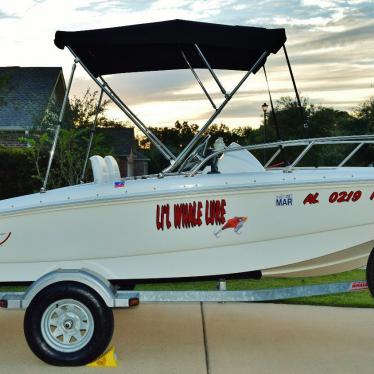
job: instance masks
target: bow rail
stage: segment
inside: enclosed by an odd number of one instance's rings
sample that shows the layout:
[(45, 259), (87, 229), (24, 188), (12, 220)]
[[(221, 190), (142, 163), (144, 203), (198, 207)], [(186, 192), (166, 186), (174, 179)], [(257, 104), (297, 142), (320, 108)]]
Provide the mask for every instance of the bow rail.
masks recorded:
[(374, 135), (356, 135), (354, 136), (341, 136), (331, 137), (315, 138), (281, 141), (261, 144), (244, 146), (228, 147), (214, 152), (209, 155), (199, 162), (191, 169), (187, 175), (189, 177), (193, 177), (212, 159), (223, 154), (240, 150), (246, 150), (250, 151), (254, 150), (271, 149), (277, 148), (275, 152), (264, 165), (265, 168), (269, 166), (273, 160), (277, 157), (282, 150), (289, 147), (305, 146), (292, 163), (283, 169), (286, 172), (291, 172), (301, 160), (310, 150), (314, 145), (328, 145), (351, 144), (358, 144), (336, 167), (336, 168), (344, 166), (365, 144), (374, 144)]

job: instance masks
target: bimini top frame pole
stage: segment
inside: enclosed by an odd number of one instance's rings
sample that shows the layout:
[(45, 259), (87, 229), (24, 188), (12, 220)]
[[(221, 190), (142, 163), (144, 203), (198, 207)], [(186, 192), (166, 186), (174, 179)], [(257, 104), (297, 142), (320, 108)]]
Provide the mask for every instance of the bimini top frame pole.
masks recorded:
[[(188, 155), (192, 149), (197, 143), (202, 135), (217, 117), (246, 80), (252, 72), (256, 70), (257, 68), (263, 61), (267, 56), (269, 52), (263, 52), (251, 68), (243, 77), (235, 87), (231, 93), (227, 93), (223, 88), (225, 99), (219, 107), (215, 111), (207, 121), (196, 134), (190, 142), (178, 156), (175, 160), (170, 166), (163, 170), (162, 174), (171, 172), (177, 168), (185, 159)], [(199, 48), (199, 53), (203, 56), (201, 51)], [(204, 56), (204, 62), (206, 59)], [(215, 75), (213, 71), (213, 77)], [(211, 67), (210, 69), (212, 71)]]
[(84, 163), (81, 176), (80, 183), (84, 183), (85, 172), (86, 172), (88, 161), (90, 154), (93, 141), (93, 138), (95, 133), (101, 106), (104, 92), (101, 89), (100, 94), (100, 95), (95, 112), (95, 115), (90, 132), (90, 136), (88, 144), (88, 146)]
[(72, 83), (76, 67), (77, 60), (75, 60), (71, 70), (71, 74), (69, 80), (64, 97), (58, 120), (58, 123), (56, 128), (53, 142), (52, 147), (50, 153), (47, 169), (46, 173), (42, 187), (40, 191), (42, 193), (46, 191), (47, 187), (48, 180), (52, 164), (57, 144), (62, 123), (64, 116), (65, 110), (68, 102), (68, 98)]
[(211, 67), (209, 63), (201, 50), (197, 44), (195, 42), (195, 47), (199, 55), (208, 69), (221, 91), (224, 96), (227, 97), (227, 93), (214, 71)]
[(185, 54), (183, 50), (181, 50), (182, 57), (183, 57), (195, 78), (199, 84), (203, 91), (206, 96), (210, 102), (214, 110), (217, 110), (217, 108), (213, 100), (203, 84), (195, 70), (191, 65)]
[(88, 74), (95, 82), (126, 115), (150, 140), (156, 147), (165, 158), (171, 162), (176, 158), (167, 147), (154, 135), (126, 105), (113, 91), (106, 82), (95, 77), (91, 72), (79, 58), (69, 46), (68, 48), (71, 53), (72, 53), (75, 58), (76, 62), (78, 62)]
[(122, 105), (122, 106), (126, 108), (129, 114), (137, 121), (137, 125), (141, 130), (148, 138), (153, 139), (153, 142), (157, 143), (159, 147), (161, 147), (165, 153), (165, 154), (161, 152), (165, 157), (167, 159), (170, 161), (174, 160), (175, 158), (174, 154), (165, 146), (149, 128), (142, 122), (120, 98), (109, 85), (104, 79), (101, 75), (100, 79), (107, 88), (112, 94)]

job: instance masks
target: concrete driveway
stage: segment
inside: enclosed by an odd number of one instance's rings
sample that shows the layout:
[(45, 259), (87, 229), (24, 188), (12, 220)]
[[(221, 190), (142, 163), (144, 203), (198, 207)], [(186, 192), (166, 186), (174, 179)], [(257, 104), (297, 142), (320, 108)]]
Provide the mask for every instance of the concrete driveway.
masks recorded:
[(204, 304), (203, 308), (204, 320), (200, 304), (171, 304), (144, 304), (132, 310), (115, 310), (116, 327), (113, 341), (118, 357), (118, 369), (92, 368), (60, 368), (48, 366), (36, 358), (29, 349), (23, 336), (23, 311), (0, 311), (1, 338), (0, 343), (0, 373), (103, 373), (107, 372), (152, 374), (185, 373), (203, 374), (236, 373), (278, 373), (361, 373), (374, 373), (374, 310), (368, 309), (339, 308), (264, 304)]

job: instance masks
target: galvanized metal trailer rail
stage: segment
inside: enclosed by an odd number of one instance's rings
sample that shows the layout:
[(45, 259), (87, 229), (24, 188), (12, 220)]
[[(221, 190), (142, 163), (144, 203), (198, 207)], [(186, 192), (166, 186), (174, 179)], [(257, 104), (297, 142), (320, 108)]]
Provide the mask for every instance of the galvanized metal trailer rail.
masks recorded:
[[(159, 302), (257, 302), (272, 301), (295, 298), (304, 297), (327, 295), (357, 291), (367, 289), (367, 282), (358, 281), (352, 282), (344, 282), (325, 284), (289, 287), (285, 288), (262, 289), (254, 290), (242, 290), (234, 291), (228, 290), (206, 291), (140, 291), (136, 293), (140, 303)], [(125, 291), (117, 292), (122, 296), (128, 295), (129, 298), (135, 294)]]
[[(343, 282), (280, 288), (249, 290), (240, 290), (236, 291), (230, 290), (204, 291), (187, 290), (185, 291), (122, 291), (110, 290), (105, 301), (108, 306), (114, 308), (122, 307), (123, 308), (134, 306), (140, 303), (161, 302), (256, 302), (273, 301), (303, 297), (318, 296), (352, 292), (367, 289), (368, 285), (366, 281), (355, 281), (351, 282)], [(0, 293), (0, 307), (11, 309), (26, 309), (33, 297), (34, 293), (35, 285), (31, 285), (29, 289), (24, 292), (6, 292)]]

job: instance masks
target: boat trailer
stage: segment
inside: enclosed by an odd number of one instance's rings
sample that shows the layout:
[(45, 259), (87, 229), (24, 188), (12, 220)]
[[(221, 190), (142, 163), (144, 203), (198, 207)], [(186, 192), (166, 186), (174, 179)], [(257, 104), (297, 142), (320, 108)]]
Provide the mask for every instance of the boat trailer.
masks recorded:
[(26, 309), (31, 303), (34, 297), (45, 288), (67, 280), (86, 285), (99, 294), (103, 299), (108, 307), (113, 308), (126, 308), (135, 306), (141, 303), (168, 302), (264, 302), (284, 300), (295, 298), (328, 295), (358, 291), (368, 289), (368, 285), (366, 281), (358, 281), (321, 284), (278, 288), (249, 290), (226, 290), (226, 280), (218, 281), (217, 290), (211, 291), (206, 290), (200, 291), (193, 290), (173, 291), (130, 291), (118, 290), (102, 277), (87, 270), (57, 270), (57, 271), (47, 274), (36, 281), (23, 292), (6, 292), (0, 293), (0, 307), (10, 309)]
[[(335, 294), (363, 290), (368, 288), (368, 283), (364, 281), (347, 282), (267, 289), (230, 291), (226, 289), (226, 281), (220, 280), (216, 291), (130, 291), (120, 290), (106, 279), (88, 270), (80, 269), (67, 270), (61, 269), (47, 274), (35, 281), (23, 292), (6, 292), (0, 293), (0, 308), (25, 310), (24, 325), (25, 338), (32, 351), (42, 360), (49, 364), (61, 366), (78, 366), (87, 364), (96, 360), (110, 343), (114, 329), (114, 322), (112, 308), (128, 308), (136, 306), (141, 303), (180, 302), (199, 302), (204, 322), (204, 303), (211, 302), (266, 302), (303, 297)], [(69, 343), (73, 338), (82, 346), (94, 331), (99, 337), (92, 351), (87, 351), (84, 346), (77, 354), (71, 355), (69, 351)], [(53, 345), (54, 351), (45, 353), (42, 345), (38, 344), (42, 336), (47, 338)]]

